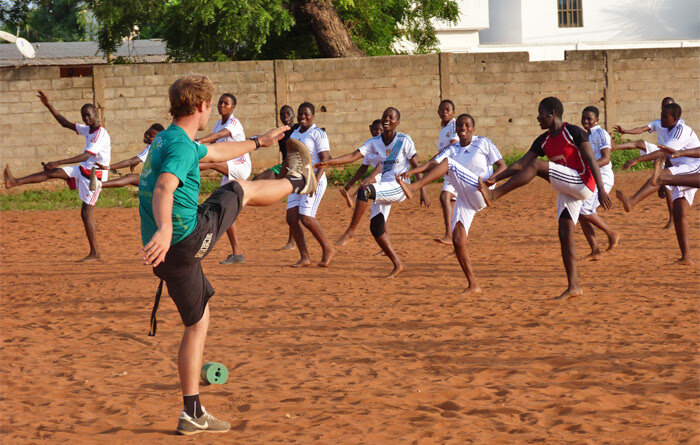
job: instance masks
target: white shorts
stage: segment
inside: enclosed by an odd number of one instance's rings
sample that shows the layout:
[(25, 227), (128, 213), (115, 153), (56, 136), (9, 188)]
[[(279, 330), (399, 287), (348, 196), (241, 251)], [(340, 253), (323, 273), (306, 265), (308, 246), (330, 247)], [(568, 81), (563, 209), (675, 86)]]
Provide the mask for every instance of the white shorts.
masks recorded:
[(287, 210), (295, 207), (299, 207), (299, 214), (315, 218), (319, 206), (327, 186), (327, 181), (325, 173), (324, 173), (319, 182), (316, 191), (311, 195), (302, 195), (293, 193), (288, 196), (287, 201)]
[[(582, 207), (580, 213), (582, 215), (589, 215), (596, 214), (596, 209), (600, 206), (599, 197), (596, 189), (593, 193), (588, 199), (583, 202)], [(614, 177), (612, 174), (606, 175), (601, 174), (601, 178), (603, 182), (606, 193), (609, 193), (612, 188), (614, 184)]]
[(221, 182), (222, 186), (234, 180), (246, 180), (250, 176), (252, 169), (252, 164), (249, 158), (245, 158), (243, 162), (239, 161), (240, 158), (236, 159), (227, 161), (228, 170), (229, 172), (228, 176), (223, 176)]
[(471, 224), (476, 213), (486, 207), (483, 196), (478, 190), (478, 181), (479, 177), (464, 166), (451, 158), (448, 158), (448, 171), (446, 175), (455, 188), (457, 193), (457, 197), (452, 220), (452, 230), (460, 221), (468, 235)]
[(585, 184), (576, 170), (553, 162), (549, 162), (549, 179), (553, 189), (558, 192), (557, 201), (557, 218), (559, 218), (564, 210), (568, 210), (570, 216), (576, 225), (583, 202), (589, 198), (594, 193)]
[(393, 203), (400, 202), (406, 199), (406, 197), (400, 185), (395, 181), (388, 181), (386, 182), (376, 183), (372, 184), (375, 190), (376, 196), (371, 208), (370, 215), (370, 219), (379, 214), (383, 214), (386, 223)]
[(640, 155), (645, 155), (659, 150), (659, 148), (657, 145), (644, 141), (645, 146), (645, 150), (639, 149)]
[[(685, 198), (691, 206), (693, 203), (695, 194), (698, 189), (696, 188), (684, 186), (671, 186), (672, 194), (672, 200), (674, 201), (679, 198)], [(667, 169), (674, 175), (700, 173), (700, 167), (696, 165), (682, 164), (683, 165), (673, 166)]]
[[(101, 191), (101, 187), (99, 187), (94, 191), (89, 191), (89, 178), (83, 175), (79, 165), (71, 166), (61, 167), (69, 177), (67, 181), (68, 185), (71, 190), (77, 190), (80, 198), (83, 202), (89, 205), (94, 206), (96, 203)], [(108, 170), (100, 170), (102, 173), (101, 181), (107, 181)]]
[(445, 191), (452, 194), (456, 196), (457, 192), (455, 188), (450, 182), (447, 173), (444, 178), (444, 182), (443, 184), (442, 191)]

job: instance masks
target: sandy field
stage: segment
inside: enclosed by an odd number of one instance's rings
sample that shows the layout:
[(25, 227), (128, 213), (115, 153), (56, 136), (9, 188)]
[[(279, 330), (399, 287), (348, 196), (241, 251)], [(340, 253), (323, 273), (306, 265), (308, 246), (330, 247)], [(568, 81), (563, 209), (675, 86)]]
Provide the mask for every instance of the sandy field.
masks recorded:
[[(378, 251), (365, 222), (354, 243), (338, 251), (330, 268), (290, 269), (298, 257), (297, 251), (279, 251), (287, 236), (283, 202), (268, 208), (246, 208), (239, 219), (246, 264), (219, 266), (231, 249), (223, 238), (203, 265), (217, 292), (211, 301), (211, 322), (204, 360), (224, 363), (231, 373), (227, 384), (202, 387), (202, 401), (214, 415), (233, 423), (229, 434), (176, 438), (174, 431), (182, 405), (175, 359), (182, 328), (174, 303), (165, 295), (160, 304), (158, 336), (147, 337), (156, 279), (137, 257), (140, 244), (138, 209), (97, 209), (98, 239), (104, 261), (96, 264), (75, 263), (89, 251), (78, 211), (2, 212), (0, 261), (2, 273), (0, 399), (1, 443), (192, 443), (415, 443), (699, 443), (699, 403), (700, 215), (697, 205), (690, 209), (695, 266), (673, 266), (679, 252), (673, 229), (662, 230), (666, 217), (665, 203), (653, 195), (629, 216), (615, 199), (613, 210), (601, 214), (622, 235), (621, 246), (597, 262), (578, 262), (585, 296), (563, 302), (551, 300), (566, 287), (556, 230), (555, 195), (544, 181), (536, 180), (476, 216), (468, 243), (483, 294), (467, 298), (458, 296), (467, 284), (455, 258), (447, 256), (452, 248), (431, 241), (443, 231), (437, 183), (429, 189), (434, 204), (427, 212), (411, 200), (394, 206), (389, 223), (393, 243), (409, 270), (395, 280), (382, 279), (392, 268), (387, 258), (372, 255)], [(329, 188), (317, 218), (333, 241), (341, 235), (351, 216), (336, 188)], [(617, 186), (628, 193), (640, 185), (649, 173), (617, 174)], [(588, 253), (584, 237), (577, 228), (578, 256)], [(320, 248), (306, 233), (313, 259), (320, 260)]]

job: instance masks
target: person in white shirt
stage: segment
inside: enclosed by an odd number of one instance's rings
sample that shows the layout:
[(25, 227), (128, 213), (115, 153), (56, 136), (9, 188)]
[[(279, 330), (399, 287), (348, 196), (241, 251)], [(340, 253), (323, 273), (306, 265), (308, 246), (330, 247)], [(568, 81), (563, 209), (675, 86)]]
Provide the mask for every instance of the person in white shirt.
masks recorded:
[[(676, 151), (694, 148), (700, 146), (700, 140), (695, 132), (687, 125), (680, 120), (682, 110), (679, 104), (672, 103), (662, 107), (660, 120), (663, 129), (658, 132), (658, 143)], [(689, 242), (688, 211), (693, 202), (697, 188), (693, 187), (673, 185), (671, 189), (673, 204), (673, 221), (682, 257), (676, 262), (687, 265), (692, 264)], [(659, 150), (629, 161), (623, 166), (625, 170), (640, 162), (656, 160), (660, 158), (664, 162), (669, 161), (671, 165), (668, 169), (669, 174), (680, 175), (692, 174), (700, 172), (700, 158), (685, 156), (673, 157), (669, 158), (668, 153), (664, 150)], [(653, 184), (650, 178), (633, 196), (628, 198), (625, 194), (618, 190), (615, 195), (622, 202), (626, 212), (630, 212), (638, 203), (658, 189), (658, 185)]]
[[(619, 144), (611, 143), (611, 151), (627, 150), (634, 149), (638, 150), (641, 156), (651, 153), (659, 149), (658, 145), (642, 140), (631, 141)], [(618, 125), (613, 125), (613, 130), (617, 132), (621, 135), (628, 134), (641, 134), (645, 132), (654, 133), (658, 133), (662, 128), (659, 118), (650, 122), (645, 126), (638, 127), (627, 130)], [(666, 187), (659, 187), (658, 192), (659, 197), (666, 200), (668, 211), (668, 220), (664, 227), (666, 229), (671, 227), (673, 221), (672, 216), (672, 201), (670, 188)], [(668, 104), (675, 103), (675, 100), (671, 97), (665, 97), (661, 103), (661, 107)], [(684, 123), (682, 119), (679, 122)]]
[(461, 295), (482, 292), (475, 276), (467, 249), (467, 236), (475, 214), (487, 206), (478, 188), (479, 178), (486, 179), (505, 170), (507, 166), (496, 146), (489, 139), (482, 137), (475, 137), (475, 120), (470, 114), (462, 114), (456, 121), (456, 128), (459, 140), (446, 148), (433, 159), (417, 168), (401, 174), (397, 179), (406, 179), (425, 172), (424, 176), (415, 183), (399, 182), (407, 197), (411, 198), (416, 190), (445, 175), (456, 191), (456, 202), (451, 222), (452, 234), (452, 241), (458, 261), (468, 281), (468, 287)]
[(115, 171), (119, 169), (129, 167), (131, 172), (127, 175), (106, 181), (101, 184), (101, 188), (117, 188), (129, 185), (139, 186), (140, 173), (133, 173), (136, 166), (141, 163), (145, 163), (150, 150), (150, 145), (158, 133), (165, 128), (159, 123), (154, 123), (144, 132), (143, 143), (147, 145), (142, 152), (135, 156), (117, 163), (109, 166), (109, 169)]
[[(605, 190), (608, 194), (614, 185), (614, 175), (611, 163), (611, 139), (609, 134), (598, 125), (599, 117), (599, 109), (593, 106), (588, 106), (582, 111), (581, 125), (589, 133), (589, 139), (595, 158), (598, 163)], [(595, 211), (600, 205), (598, 193), (594, 193), (583, 203), (580, 213), (580, 221), (582, 230), (591, 248), (591, 253), (584, 258), (597, 261), (602, 255), (595, 235), (594, 226), (603, 231), (608, 236), (608, 246), (607, 251), (613, 250), (619, 242), (620, 235), (609, 227), (605, 221)]]
[[(438, 136), (437, 149), (438, 156), (443, 150), (460, 141), (456, 134), (455, 123), (455, 105), (451, 100), (445, 99), (440, 102), (437, 113), (441, 121), (441, 129)], [(445, 234), (443, 238), (436, 238), (435, 241), (444, 244), (452, 244), (452, 217), (454, 209), (457, 190), (450, 184), (449, 179), (445, 176), (442, 190), (440, 196), (440, 200), (444, 218)]]
[[(241, 122), (232, 115), (238, 101), (232, 93), (225, 93), (220, 96), (217, 106), (221, 119), (216, 122), (211, 133), (197, 140), (201, 143), (237, 142), (246, 140), (245, 134)], [(212, 169), (222, 173), (221, 186), (235, 180), (247, 180), (251, 173), (252, 167), (250, 156), (246, 153), (240, 157), (219, 163), (200, 163), (200, 170)], [(233, 264), (246, 262), (239, 242), (237, 228), (235, 223), (227, 229), (227, 235), (233, 252), (219, 264)]]
[[(325, 167), (329, 165), (341, 165), (353, 162), (365, 157), (370, 157), (376, 160), (381, 167), (375, 169), (373, 173), (363, 181), (363, 185), (358, 192), (358, 202), (373, 200), (370, 215), (370, 231), (386, 256), (390, 258), (394, 266), (393, 271), (385, 278), (393, 278), (405, 270), (405, 265), (398, 257), (391, 244), (389, 236), (386, 230), (386, 224), (391, 208), (392, 203), (404, 201), (405, 196), (395, 177), (409, 169), (417, 167), (415, 146), (408, 135), (395, 131), (400, 122), (400, 113), (396, 108), (390, 107), (383, 112), (382, 119), (383, 132), (379, 135), (370, 139), (358, 149), (351, 153), (342, 156), (317, 163), (315, 167)], [(425, 190), (421, 189), (421, 204), (429, 202)], [(381, 182), (375, 182), (380, 173)]]
[[(42, 103), (51, 113), (60, 125), (75, 132), (85, 138), (85, 145), (82, 153), (70, 158), (44, 163), (43, 171), (19, 178), (13, 178), (8, 164), (4, 172), (5, 187), (9, 189), (16, 186), (42, 182), (56, 178), (65, 180), (71, 190), (77, 189), (82, 202), (81, 215), (90, 247), (90, 253), (80, 261), (93, 261), (100, 260), (96, 239), (96, 229), (93, 214), (93, 209), (100, 193), (100, 187), (93, 191), (90, 190), (90, 179), (91, 171), (94, 167), (96, 178), (101, 181), (107, 180), (111, 149), (110, 137), (107, 132), (99, 123), (96, 107), (92, 104), (84, 104), (81, 108), (81, 116), (85, 125), (70, 122), (53, 108), (44, 92), (38, 89), (38, 96)], [(61, 165), (74, 164), (80, 165), (61, 167)]]
[[(301, 259), (291, 267), (302, 267), (309, 266), (311, 262), (304, 236), (303, 227), (309, 230), (322, 248), (322, 258), (317, 266), (324, 267), (328, 266), (335, 251), (334, 247), (328, 240), (315, 216), (327, 186), (327, 180), (324, 167), (316, 167), (315, 173), (318, 184), (316, 191), (311, 195), (290, 194), (287, 200), (287, 207), (286, 220), (292, 231)], [(330, 148), (328, 138), (325, 131), (314, 124), (315, 114), (315, 106), (307, 101), (299, 105), (297, 112), (297, 120), (299, 127), (291, 134), (290, 139), (300, 140), (308, 149), (311, 155), (312, 165), (330, 159)]]

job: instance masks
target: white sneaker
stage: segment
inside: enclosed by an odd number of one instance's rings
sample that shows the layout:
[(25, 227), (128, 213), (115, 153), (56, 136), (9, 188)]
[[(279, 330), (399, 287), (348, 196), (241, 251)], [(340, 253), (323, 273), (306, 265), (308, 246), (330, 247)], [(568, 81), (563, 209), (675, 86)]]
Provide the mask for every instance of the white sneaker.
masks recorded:
[(177, 429), (176, 428), (177, 433), (184, 435), (191, 435), (203, 432), (223, 433), (230, 430), (230, 424), (219, 420), (205, 410), (203, 415), (196, 419), (190, 416), (183, 410), (179, 418)]

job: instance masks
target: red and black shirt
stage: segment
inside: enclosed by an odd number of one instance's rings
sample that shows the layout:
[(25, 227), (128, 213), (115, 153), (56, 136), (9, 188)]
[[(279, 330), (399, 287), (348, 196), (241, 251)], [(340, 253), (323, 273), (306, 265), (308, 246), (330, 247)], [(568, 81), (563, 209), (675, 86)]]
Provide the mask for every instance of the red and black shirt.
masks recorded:
[(594, 192), (596, 186), (594, 177), (589, 166), (584, 160), (579, 148), (580, 144), (589, 140), (588, 133), (580, 127), (566, 123), (564, 123), (561, 130), (557, 135), (553, 136), (548, 131), (539, 136), (533, 143), (530, 150), (540, 156), (546, 156), (551, 162), (568, 167), (576, 171), (585, 185)]

